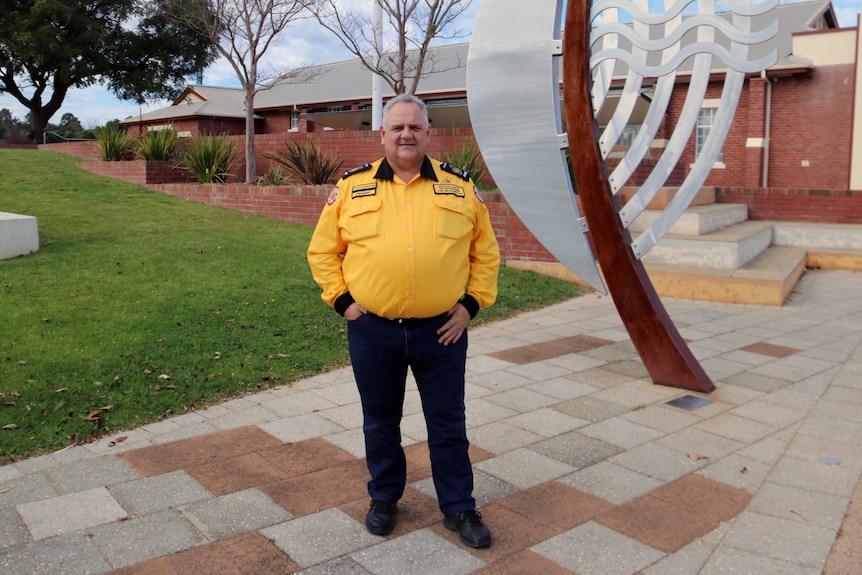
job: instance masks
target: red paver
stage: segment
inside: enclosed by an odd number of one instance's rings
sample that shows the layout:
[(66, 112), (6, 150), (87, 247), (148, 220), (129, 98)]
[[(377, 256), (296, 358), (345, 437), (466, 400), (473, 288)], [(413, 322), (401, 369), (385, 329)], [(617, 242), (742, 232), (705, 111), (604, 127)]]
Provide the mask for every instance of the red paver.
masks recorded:
[(261, 489), (277, 503), (296, 516), (303, 516), (367, 497), (367, 483), (369, 476), (364, 460), (357, 459), (347, 462), (341, 462), (325, 469), (262, 486)]
[(556, 481), (551, 481), (533, 487), (499, 501), (499, 504), (551, 529), (557, 533), (561, 533), (585, 522), (614, 507), (611, 503)]
[(493, 564), (479, 571), (474, 572), (472, 575), (524, 575), (528, 574), (545, 575), (578, 575), (573, 572), (563, 568), (555, 563), (529, 550), (525, 550)]
[(128, 451), (122, 455), (138, 472), (147, 477), (196, 466), (271, 448), (278, 447), (283, 442), (253, 425), (239, 428), (181, 440), (169, 443)]
[(596, 348), (615, 343), (611, 341), (586, 335), (578, 335), (570, 337), (561, 338), (544, 342), (522, 346), (488, 354), (490, 356), (501, 360), (520, 365)]
[(179, 575), (256, 575), (290, 573), (298, 571), (301, 567), (292, 560), (271, 541), (256, 532), (250, 532), (233, 538), (204, 545), (171, 555), (167, 558), (174, 566)]
[(110, 572), (104, 575), (180, 575), (170, 563), (166, 557), (160, 557), (139, 564), (126, 567)]
[(717, 527), (718, 523), (661, 500), (646, 495), (603, 514), (596, 518), (597, 522), (638, 541), (668, 553), (674, 552)]
[(786, 357), (800, 352), (801, 350), (784, 346), (774, 345), (763, 342), (759, 342), (742, 348), (740, 350), (778, 358)]
[[(407, 487), (402, 498), (398, 503), (398, 511), (395, 530), (386, 538), (393, 538), (426, 527), (442, 520), (442, 515), (439, 509), (436, 499), (431, 498), (412, 488)], [(338, 507), (363, 525), (369, 507), (370, 499), (366, 496), (362, 498)]]
[(716, 523), (726, 521), (736, 516), (745, 509), (752, 497), (749, 492), (728, 485), (696, 474), (690, 474), (658, 488), (649, 493), (650, 496), (662, 500), (696, 514), (703, 516)]
[(489, 548), (475, 549), (463, 545), (458, 534), (445, 528), (442, 524), (442, 516), (439, 522), (431, 527), (435, 532), (451, 542), (471, 552), (484, 561), (492, 563), (503, 559), (528, 548), (557, 534), (556, 532), (498, 504), (492, 504), (484, 507), (480, 510), (483, 521), (492, 533), (492, 544)]

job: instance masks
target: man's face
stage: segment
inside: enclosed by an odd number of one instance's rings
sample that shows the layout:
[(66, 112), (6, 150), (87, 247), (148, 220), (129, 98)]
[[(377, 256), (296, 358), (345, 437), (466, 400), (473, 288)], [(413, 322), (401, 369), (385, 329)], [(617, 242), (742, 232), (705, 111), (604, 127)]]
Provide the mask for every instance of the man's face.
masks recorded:
[(384, 152), (389, 163), (402, 168), (414, 168), (418, 169), (422, 162), (429, 142), (429, 128), (421, 111), (417, 105), (407, 102), (399, 102), (390, 109), (385, 122), (381, 129), (381, 140), (384, 147)]

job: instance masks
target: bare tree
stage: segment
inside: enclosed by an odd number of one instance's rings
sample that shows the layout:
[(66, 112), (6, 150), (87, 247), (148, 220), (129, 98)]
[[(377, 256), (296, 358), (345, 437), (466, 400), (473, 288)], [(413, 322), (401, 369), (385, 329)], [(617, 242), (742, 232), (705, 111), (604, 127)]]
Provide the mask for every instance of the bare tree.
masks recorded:
[(311, 76), (306, 68), (297, 68), (264, 76), (260, 67), (262, 58), (274, 40), (294, 21), (312, 16), (306, 10), (314, 0), (167, 0), (172, 6), (171, 14), (199, 33), (207, 37), (232, 67), (244, 91), (246, 158), (246, 183), (253, 183), (256, 175), (254, 114), (254, 100), (257, 93), (270, 87), (277, 81), (292, 81), (297, 82), (309, 80)]
[[(377, 0), (384, 18), (391, 28), (383, 33), (384, 41), (375, 42), (375, 25), (369, 12), (338, 8), (345, 2), (337, 0), (315, 0), (312, 10), (319, 22), (336, 36), (350, 52), (360, 60), (365, 67), (383, 78), (396, 94), (416, 92), (420, 80), (435, 72), (445, 71), (443, 65), (433, 60), (433, 54), (428, 51), (433, 40), (446, 40), (464, 37), (464, 32), (452, 28), (453, 22), (471, 6), (473, 0)], [(451, 62), (446, 69), (453, 68)], [(464, 64), (456, 63), (455, 68)]]

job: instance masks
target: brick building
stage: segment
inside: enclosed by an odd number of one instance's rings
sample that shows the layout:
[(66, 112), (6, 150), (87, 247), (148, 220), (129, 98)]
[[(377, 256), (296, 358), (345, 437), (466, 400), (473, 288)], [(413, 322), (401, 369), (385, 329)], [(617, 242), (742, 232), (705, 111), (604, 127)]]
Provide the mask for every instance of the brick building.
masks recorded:
[[(724, 144), (721, 161), (714, 165), (705, 185), (717, 187), (727, 200), (751, 190), (773, 188), (842, 191), (862, 190), (862, 145), (862, 119), (853, 116), (862, 100), (858, 27), (839, 29), (831, 1), (782, 4), (775, 8), (780, 24), (778, 34), (761, 51), (777, 48), (778, 63), (746, 80), (731, 130)], [(258, 94), (255, 100), (255, 128), (260, 172), (270, 167), (264, 156), (282, 148), (291, 140), (313, 137), (324, 150), (338, 154), (349, 167), (379, 156), (379, 142), (371, 133), (371, 76), (356, 59), (314, 67), (312, 80), (301, 84), (282, 83)], [(200, 133), (223, 133), (236, 135), (237, 146), (241, 148), (244, 129), (243, 92), (239, 89), (190, 85), (171, 106), (122, 121), (130, 131), (159, 129), (172, 124), (184, 137)], [(432, 127), (432, 155), (473, 141), (467, 108), (466, 67), (468, 43), (436, 47), (434, 58), (446, 70), (423, 79), (418, 93), (428, 104)], [(686, 95), (688, 75), (683, 66), (677, 76), (677, 85), (662, 126), (652, 144), (653, 156), (659, 155), (674, 127)], [(702, 106), (699, 134), (708, 133), (711, 111), (718, 106), (723, 70), (713, 69), (713, 80)], [(698, 154), (698, 133), (694, 133), (677, 168), (687, 170)], [(648, 102), (651, 86), (645, 81), (643, 94)], [(602, 109), (598, 122), (609, 114)], [(628, 126), (633, 135), (639, 126)]]

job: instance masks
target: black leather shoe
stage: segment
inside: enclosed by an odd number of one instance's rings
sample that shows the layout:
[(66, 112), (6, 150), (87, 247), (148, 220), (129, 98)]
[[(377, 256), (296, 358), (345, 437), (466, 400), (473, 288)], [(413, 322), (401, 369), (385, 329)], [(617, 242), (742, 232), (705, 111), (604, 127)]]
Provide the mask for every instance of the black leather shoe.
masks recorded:
[(395, 524), (395, 519), (397, 511), (397, 504), (393, 502), (386, 502), (373, 499), (370, 504), (370, 508), (366, 516), (365, 521), (367, 529), (371, 534), (383, 536), (387, 535), (393, 531)]
[(469, 510), (456, 514), (444, 516), (443, 526), (448, 529), (459, 533), (461, 541), (466, 545), (475, 548), (482, 548), (489, 547), (491, 543), (491, 534), (489, 530), (483, 523), (480, 514), (474, 510)]

